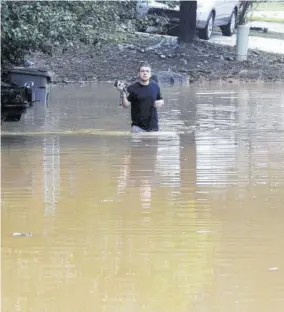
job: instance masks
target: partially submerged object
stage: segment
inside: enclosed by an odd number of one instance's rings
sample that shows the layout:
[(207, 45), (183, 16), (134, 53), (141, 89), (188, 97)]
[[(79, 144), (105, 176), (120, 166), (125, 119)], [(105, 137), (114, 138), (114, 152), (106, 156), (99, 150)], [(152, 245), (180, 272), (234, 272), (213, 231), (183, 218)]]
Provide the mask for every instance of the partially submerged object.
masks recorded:
[(22, 88), (27, 82), (32, 81), (34, 85), (31, 87), (32, 91), (32, 100), (40, 103), (41, 104), (47, 105), (50, 91), (50, 86), (52, 81), (53, 73), (43, 68), (35, 68), (19, 67), (15, 67), (7, 70), (7, 76), (9, 81), (14, 84)]
[(5, 70), (2, 74), (3, 81), (1, 81), (1, 122), (9, 122), (13, 121), (16, 122), (20, 120), (22, 115), (25, 113), (27, 108), (31, 107), (33, 103), (37, 103), (47, 105), (53, 73), (44, 69), (36, 68), (15, 67)]
[(31, 107), (33, 103), (32, 100), (32, 92), (30, 86), (28, 85), (21, 87), (14, 84), (5, 83), (1, 83), (1, 121), (3, 122), (12, 121), (16, 122), (20, 120), (23, 113), (25, 113), (27, 108)]

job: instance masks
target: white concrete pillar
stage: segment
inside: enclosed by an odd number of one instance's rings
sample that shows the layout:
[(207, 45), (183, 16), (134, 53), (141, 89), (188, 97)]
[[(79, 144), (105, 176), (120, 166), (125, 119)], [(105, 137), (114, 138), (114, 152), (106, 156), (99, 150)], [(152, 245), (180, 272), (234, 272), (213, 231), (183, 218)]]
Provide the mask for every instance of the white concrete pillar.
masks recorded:
[(243, 61), (247, 60), (248, 44), (249, 37), (250, 27), (249, 25), (239, 25), (238, 27), (237, 34), (236, 53), (236, 60), (239, 61)]

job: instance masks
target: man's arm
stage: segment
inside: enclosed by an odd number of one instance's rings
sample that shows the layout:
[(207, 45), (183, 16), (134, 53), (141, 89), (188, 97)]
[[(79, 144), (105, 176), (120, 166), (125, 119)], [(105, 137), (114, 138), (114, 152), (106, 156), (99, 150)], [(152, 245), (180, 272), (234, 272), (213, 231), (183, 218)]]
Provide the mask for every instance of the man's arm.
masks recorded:
[(121, 99), (122, 105), (124, 108), (128, 108), (131, 104), (132, 101), (133, 103), (134, 97), (133, 91), (131, 86), (132, 85), (128, 86), (127, 85), (126, 89), (122, 90), (121, 95)]
[(130, 106), (130, 102), (127, 100), (127, 96), (125, 92), (122, 92), (120, 96), (121, 98), (122, 103), (121, 103), (124, 108), (128, 108)]
[(124, 83), (120, 81), (116, 81), (115, 84), (115, 85), (120, 93), (120, 104), (118, 105), (125, 107), (123, 108), (128, 108), (130, 106), (131, 102), (131, 98), (130, 87), (125, 86), (125, 84)]

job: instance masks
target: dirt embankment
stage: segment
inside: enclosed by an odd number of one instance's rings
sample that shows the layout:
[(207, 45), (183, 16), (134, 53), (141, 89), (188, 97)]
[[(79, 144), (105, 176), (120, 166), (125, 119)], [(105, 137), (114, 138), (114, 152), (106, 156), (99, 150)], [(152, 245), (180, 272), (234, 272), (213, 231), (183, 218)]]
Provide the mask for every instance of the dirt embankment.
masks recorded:
[(132, 81), (137, 78), (137, 66), (139, 62), (144, 60), (149, 62), (152, 66), (154, 71), (170, 71), (189, 75), (189, 82), (193, 84), (197, 83), (212, 82), (237, 82), (241, 83), (256, 82), (284, 82), (284, 55), (280, 55), (258, 51), (249, 50), (248, 61), (240, 62), (235, 61), (235, 48), (209, 43), (211, 42), (199, 41), (190, 45), (178, 45), (175, 39), (167, 37), (136, 34), (130, 36), (120, 44), (113, 44), (106, 46), (99, 50), (92, 46), (87, 46), (79, 44), (64, 50), (60, 49), (54, 52), (53, 56), (48, 56), (38, 53), (33, 54), (30, 59), (35, 62), (35, 66), (45, 67), (55, 72), (54, 83), (67, 83), (93, 81), (113, 81), (117, 79)]

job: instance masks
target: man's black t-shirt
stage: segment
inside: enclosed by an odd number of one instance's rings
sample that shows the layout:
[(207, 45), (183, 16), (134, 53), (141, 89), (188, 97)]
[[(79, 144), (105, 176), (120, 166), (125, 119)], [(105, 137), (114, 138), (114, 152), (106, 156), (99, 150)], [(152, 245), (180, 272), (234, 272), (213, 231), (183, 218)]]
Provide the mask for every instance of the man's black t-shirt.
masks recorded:
[(151, 81), (148, 85), (143, 85), (138, 82), (131, 84), (127, 89), (129, 93), (127, 99), (131, 104), (131, 113), (132, 125), (135, 125), (147, 131), (157, 131), (159, 130), (157, 109), (154, 105), (154, 101), (162, 99), (160, 88), (157, 83)]

